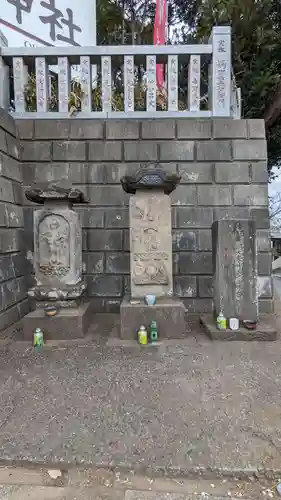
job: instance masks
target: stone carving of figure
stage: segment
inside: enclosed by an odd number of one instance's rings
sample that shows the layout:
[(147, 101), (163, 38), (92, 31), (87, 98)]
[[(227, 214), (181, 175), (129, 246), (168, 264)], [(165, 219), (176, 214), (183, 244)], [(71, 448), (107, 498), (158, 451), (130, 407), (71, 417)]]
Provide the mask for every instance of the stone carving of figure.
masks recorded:
[(41, 273), (48, 275), (62, 276), (68, 273), (70, 266), (69, 232), (69, 223), (61, 216), (51, 215), (45, 217), (39, 226), (39, 265)]

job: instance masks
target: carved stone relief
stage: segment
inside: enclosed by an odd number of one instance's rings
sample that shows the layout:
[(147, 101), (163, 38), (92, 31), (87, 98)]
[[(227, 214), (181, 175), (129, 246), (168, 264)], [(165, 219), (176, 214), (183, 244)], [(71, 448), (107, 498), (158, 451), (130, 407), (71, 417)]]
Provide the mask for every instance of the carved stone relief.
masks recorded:
[(69, 272), (70, 266), (70, 229), (68, 221), (63, 217), (59, 215), (47, 215), (40, 223), (38, 228), (39, 248), (39, 266), (40, 272), (47, 276), (64, 276)]

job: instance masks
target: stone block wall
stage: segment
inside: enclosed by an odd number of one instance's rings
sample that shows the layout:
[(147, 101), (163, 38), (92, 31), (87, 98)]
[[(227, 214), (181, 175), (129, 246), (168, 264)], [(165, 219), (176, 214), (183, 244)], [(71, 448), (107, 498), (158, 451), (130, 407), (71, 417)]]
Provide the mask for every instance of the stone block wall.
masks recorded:
[[(182, 174), (181, 183), (171, 197), (172, 205), (174, 285), (176, 294), (181, 297), (190, 313), (211, 312), (212, 304), (212, 254), (211, 225), (215, 219), (252, 217), (256, 220), (258, 245), (258, 264), (261, 311), (268, 312), (272, 310), (271, 287), (271, 258), (268, 210), (266, 144), (263, 120), (200, 119), (120, 120), (81, 120), (73, 118), (68, 120), (18, 120), (17, 125), (21, 142), (21, 154), (23, 178), (25, 184), (37, 181), (68, 179), (85, 191), (91, 201), (87, 207), (78, 207), (83, 226), (84, 270), (88, 286), (88, 291), (97, 311), (118, 312), (123, 295), (129, 291), (128, 195), (123, 192), (120, 183), (120, 177), (150, 163), (160, 163), (164, 169)], [(24, 199), (26, 251), (32, 254), (32, 215), (33, 207)]]
[(6, 328), (21, 318), (29, 309), (27, 297), (25, 257), (24, 240), (24, 223), (22, 203), (22, 171), (20, 161), (20, 145), (14, 121), (7, 113), (0, 109), (0, 331)]

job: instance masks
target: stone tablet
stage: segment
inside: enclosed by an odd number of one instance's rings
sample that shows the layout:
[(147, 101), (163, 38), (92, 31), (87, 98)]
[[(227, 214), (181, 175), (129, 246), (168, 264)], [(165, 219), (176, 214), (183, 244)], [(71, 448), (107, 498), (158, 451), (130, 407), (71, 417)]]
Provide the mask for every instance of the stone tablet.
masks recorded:
[(143, 297), (148, 294), (154, 294), (157, 296), (163, 296), (172, 295), (173, 291), (172, 270), (172, 247), (171, 224), (171, 209), (169, 196), (160, 191), (138, 191), (135, 195), (130, 198), (130, 239), (131, 285), (131, 297)]
[(222, 220), (214, 222), (212, 227), (213, 243), (214, 275), (214, 291), (215, 311), (217, 315), (221, 310), (227, 318), (234, 317), (244, 320), (257, 321), (258, 315), (257, 269), (256, 233), (254, 220)]

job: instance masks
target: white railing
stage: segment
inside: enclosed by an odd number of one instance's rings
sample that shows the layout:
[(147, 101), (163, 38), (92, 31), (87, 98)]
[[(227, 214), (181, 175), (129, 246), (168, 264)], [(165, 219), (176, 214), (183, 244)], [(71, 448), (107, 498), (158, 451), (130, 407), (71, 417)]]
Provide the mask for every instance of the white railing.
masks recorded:
[[(238, 118), (237, 107), (237, 89), (234, 89), (231, 73), (231, 27), (214, 27), (208, 44), (155, 46), (119, 46), (75, 47), (62, 46), (58, 47), (16, 47), (8, 47), (5, 38), (0, 36), (0, 103), (2, 107), (11, 109), (9, 77), (9, 71), (12, 76), (13, 111), (19, 118), (63, 118), (69, 116), (71, 96), (71, 65), (75, 64), (80, 66), (79, 86), (80, 90), (79, 118), (132, 117), (148, 118), (163, 116), (211, 117), (210, 116)], [(187, 104), (179, 100), (179, 64), (188, 62), (188, 95)], [(123, 104), (118, 107), (113, 103), (114, 85), (112, 77), (112, 70), (118, 62), (120, 70), (118, 78), (123, 80)], [(143, 69), (142, 83), (145, 100), (142, 107), (136, 106), (135, 93), (136, 88), (135, 64), (141, 64)], [(209, 55), (209, 87), (207, 99), (202, 96), (202, 59), (203, 55)], [(57, 80), (57, 107), (54, 112), (50, 107), (50, 66), (54, 66)], [(159, 62), (166, 64), (167, 81), (163, 91), (158, 92), (156, 82), (156, 66)], [(28, 108), (26, 95), (29, 78), (32, 73), (35, 74), (36, 99), (32, 111)], [(93, 91), (100, 88), (100, 110), (93, 110)], [(92, 65), (100, 65), (100, 83), (93, 83), (92, 74)], [(159, 100), (163, 105), (159, 111)]]

